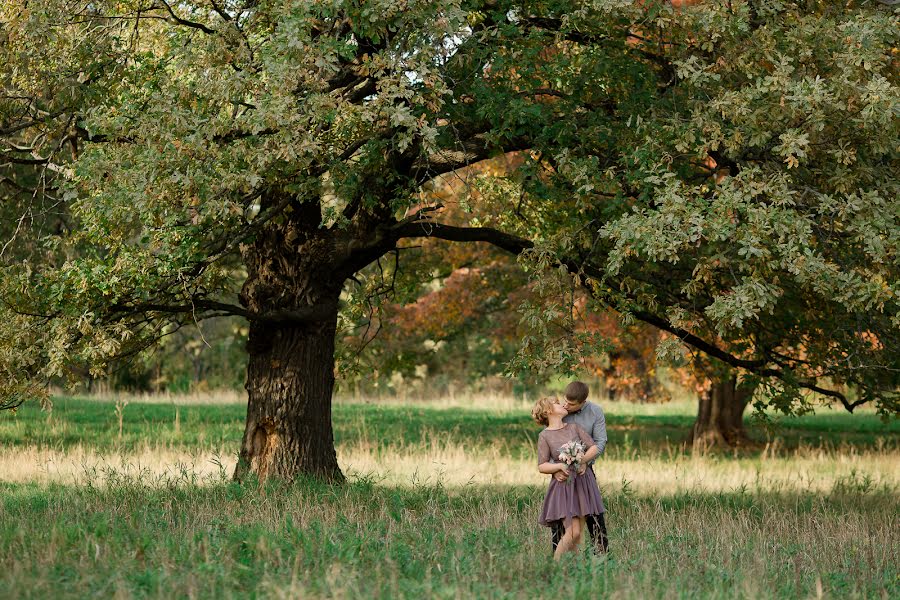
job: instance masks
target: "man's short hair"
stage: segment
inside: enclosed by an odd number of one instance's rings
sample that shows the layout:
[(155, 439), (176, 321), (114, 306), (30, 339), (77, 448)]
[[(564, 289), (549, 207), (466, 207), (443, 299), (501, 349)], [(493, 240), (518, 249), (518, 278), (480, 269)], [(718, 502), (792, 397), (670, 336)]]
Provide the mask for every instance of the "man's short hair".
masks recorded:
[(589, 394), (589, 390), (587, 385), (580, 381), (576, 381), (569, 384), (565, 389), (564, 394), (567, 400), (574, 403), (580, 404), (586, 401)]

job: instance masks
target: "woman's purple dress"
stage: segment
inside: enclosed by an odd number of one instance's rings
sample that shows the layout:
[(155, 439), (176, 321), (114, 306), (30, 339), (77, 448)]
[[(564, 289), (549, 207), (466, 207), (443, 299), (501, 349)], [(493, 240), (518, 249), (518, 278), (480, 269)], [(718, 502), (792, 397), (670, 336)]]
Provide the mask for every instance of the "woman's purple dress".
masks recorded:
[[(539, 524), (550, 527), (554, 521), (563, 520), (566, 528), (570, 526), (573, 518), (606, 512), (592, 468), (588, 467), (584, 474), (577, 475), (571, 470), (568, 482), (559, 482), (552, 476), (539, 518)], [(549, 462), (558, 463), (559, 448), (569, 441), (580, 440), (584, 445), (586, 450), (596, 444), (582, 428), (572, 423), (567, 423), (560, 429), (556, 430), (544, 429), (538, 436), (538, 464)]]

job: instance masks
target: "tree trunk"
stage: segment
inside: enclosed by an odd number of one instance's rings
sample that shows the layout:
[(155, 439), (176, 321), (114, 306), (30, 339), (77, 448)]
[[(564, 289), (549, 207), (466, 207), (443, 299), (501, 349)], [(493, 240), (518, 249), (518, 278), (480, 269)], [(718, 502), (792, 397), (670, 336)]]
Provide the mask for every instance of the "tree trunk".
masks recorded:
[[(290, 481), (300, 476), (311, 476), (333, 482), (342, 482), (343, 476), (337, 463), (332, 426), (331, 402), (334, 383), (334, 350), (339, 297), (347, 274), (341, 263), (340, 240), (335, 232), (319, 226), (321, 218), (317, 202), (303, 203), (297, 200), (283, 221), (269, 223), (258, 232), (253, 242), (241, 248), (248, 275), (240, 294), (241, 303), (252, 313), (248, 343), (248, 362), (246, 386), (249, 397), (246, 422), (235, 478), (241, 480), (252, 474), (261, 480), (273, 478)], [(278, 198), (264, 197), (264, 203), (278, 202)]]
[(729, 447), (744, 444), (749, 441), (743, 423), (743, 413), (752, 395), (752, 390), (737, 387), (736, 376), (714, 382), (710, 389), (699, 399), (698, 415), (693, 427), (690, 441), (695, 450), (704, 450), (713, 446)]
[(333, 318), (307, 326), (287, 325), (251, 324), (248, 345), (249, 357), (246, 388), (249, 398), (246, 423), (235, 477), (242, 480), (250, 473), (262, 480), (273, 478), (291, 481), (301, 474), (339, 483), (343, 477), (337, 462), (333, 436), (331, 406), (334, 383), (334, 341), (337, 313), (336, 303)]

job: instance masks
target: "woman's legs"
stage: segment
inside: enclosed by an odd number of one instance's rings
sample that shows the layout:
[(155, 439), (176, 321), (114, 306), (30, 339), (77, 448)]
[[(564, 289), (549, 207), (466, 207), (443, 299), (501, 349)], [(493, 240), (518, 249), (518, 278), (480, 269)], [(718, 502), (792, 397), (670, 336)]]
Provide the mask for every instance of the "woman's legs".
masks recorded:
[(574, 551), (580, 544), (583, 530), (585, 525), (584, 518), (573, 518), (570, 527), (566, 529), (556, 548), (554, 558), (558, 560), (566, 551)]
[(585, 518), (575, 518), (573, 520), (574, 542), (573, 540), (572, 550), (576, 550), (581, 543), (582, 537), (582, 533), (585, 528)]

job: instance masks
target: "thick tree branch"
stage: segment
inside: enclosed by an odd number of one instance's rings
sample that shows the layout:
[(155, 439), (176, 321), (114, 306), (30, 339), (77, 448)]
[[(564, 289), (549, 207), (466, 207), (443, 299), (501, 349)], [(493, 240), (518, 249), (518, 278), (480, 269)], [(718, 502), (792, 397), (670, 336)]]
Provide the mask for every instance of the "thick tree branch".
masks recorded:
[(532, 241), (491, 228), (485, 227), (459, 227), (426, 221), (399, 223), (392, 231), (396, 239), (409, 238), (426, 238), (430, 237), (457, 242), (486, 242), (513, 254), (517, 255), (526, 250), (535, 247)]
[(188, 20), (180, 17), (176, 14), (171, 6), (164, 0), (157, 0), (167, 11), (171, 17), (172, 20), (176, 23), (190, 28), (197, 29), (207, 34), (214, 34), (215, 30), (210, 28), (204, 24)]
[[(749, 360), (741, 359), (702, 339), (682, 329), (672, 326), (666, 319), (644, 311), (635, 311), (630, 313), (641, 321), (673, 334), (687, 344), (733, 367), (744, 369), (760, 377), (772, 377), (787, 381), (786, 373), (780, 369), (764, 368), (770, 362), (765, 359)], [(850, 403), (843, 393), (818, 386), (814, 380), (802, 379), (794, 382), (800, 387), (839, 400), (848, 412), (852, 413), (854, 408), (869, 401), (865, 399)]]
[(251, 321), (278, 323), (291, 323), (298, 324), (315, 322), (327, 318), (334, 313), (334, 305), (320, 304), (289, 310), (280, 310), (261, 313), (250, 311), (240, 306), (204, 299), (198, 299), (188, 304), (172, 304), (150, 303), (124, 304), (116, 305), (111, 308), (112, 312), (117, 314), (118, 318), (152, 312), (173, 314), (194, 313), (198, 311), (215, 311), (214, 316), (239, 316)]
[(435, 153), (428, 157), (417, 160), (412, 166), (409, 174), (419, 186), (439, 176), (459, 170), (495, 156), (512, 152), (529, 150), (533, 145), (533, 140), (524, 138), (509, 141), (500, 147), (492, 146), (477, 133), (473, 133), (468, 137), (459, 141), (458, 147)]
[(768, 362), (763, 359), (752, 360), (740, 359), (712, 344), (685, 330), (671, 325), (668, 320), (648, 312), (642, 311), (632, 311), (632, 315), (639, 320), (675, 335), (684, 342), (712, 357), (716, 358), (734, 367), (738, 367), (751, 371), (762, 368)]
[[(264, 225), (284, 211), (296, 198), (289, 194), (285, 194), (276, 205), (266, 209), (264, 213), (260, 214), (233, 236), (219, 240), (207, 250), (207, 258), (197, 264), (200, 271), (223, 256), (228, 254), (238, 247), (243, 241), (260, 230)], [(366, 144), (375, 137), (362, 138), (346, 147), (339, 155), (329, 162), (318, 165), (310, 170), (308, 174), (309, 177), (319, 177), (329, 170), (335, 164), (349, 159)], [(253, 192), (247, 196), (258, 197), (264, 190), (260, 189)]]
[[(529, 240), (491, 228), (474, 227), (459, 227), (426, 221), (400, 222), (392, 230), (398, 239), (430, 237), (457, 242), (486, 242), (515, 255), (534, 247), (534, 243)], [(788, 381), (788, 375), (779, 369), (767, 368), (768, 360), (764, 359), (748, 360), (740, 358), (705, 340), (683, 329), (673, 326), (667, 319), (645, 311), (631, 311), (632, 315), (639, 320), (675, 335), (685, 343), (708, 355), (736, 368), (740, 368), (761, 377), (772, 377)], [(838, 391), (821, 387), (814, 380), (800, 379), (793, 382), (800, 387), (836, 399), (851, 413), (855, 407), (868, 402), (867, 398), (850, 403), (844, 394)], [(563, 259), (562, 263), (570, 273), (584, 276), (593, 280), (601, 280), (603, 275), (601, 270), (588, 263)]]
[(583, 45), (598, 45), (623, 44), (623, 50), (631, 51), (656, 64), (666, 76), (668, 86), (675, 81), (675, 67), (666, 57), (649, 51), (636, 45), (624, 46), (624, 42), (630, 38), (644, 42), (652, 41), (626, 28), (622, 28), (620, 36), (614, 37), (603, 35), (594, 35), (575, 30), (564, 30), (564, 25), (561, 19), (538, 17), (530, 17), (522, 20), (523, 23), (533, 28), (562, 34), (562, 38), (568, 41)]
[(29, 128), (46, 122), (64, 114), (70, 110), (68, 107), (61, 110), (53, 112), (38, 118), (13, 125), (11, 125), (3, 129), (0, 129), (0, 137), (7, 136)]
[(198, 299), (189, 304), (176, 305), (157, 303), (133, 303), (117, 304), (110, 307), (110, 312), (120, 318), (124, 316), (141, 314), (150, 312), (169, 313), (173, 314), (193, 312), (197, 310), (215, 310), (229, 315), (250, 317), (250, 313), (242, 307), (235, 305), (208, 300)]

